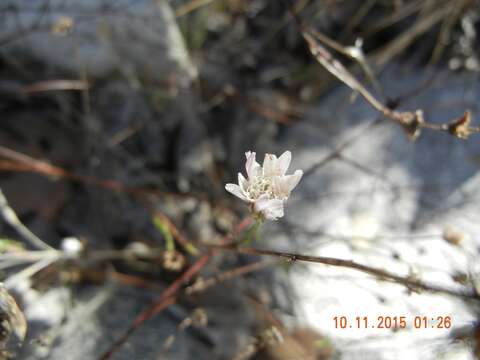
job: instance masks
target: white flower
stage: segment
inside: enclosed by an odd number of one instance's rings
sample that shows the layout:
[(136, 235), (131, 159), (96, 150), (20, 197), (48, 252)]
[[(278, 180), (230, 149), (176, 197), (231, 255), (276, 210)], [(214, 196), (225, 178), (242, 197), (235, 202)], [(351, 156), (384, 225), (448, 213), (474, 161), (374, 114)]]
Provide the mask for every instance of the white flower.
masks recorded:
[(238, 175), (238, 184), (226, 184), (225, 189), (229, 192), (252, 205), (254, 211), (263, 215), (266, 219), (275, 220), (283, 216), (283, 212), (284, 203), (289, 197), (291, 192), (298, 184), (304, 172), (298, 169), (291, 175), (285, 175), (291, 161), (291, 151), (286, 151), (278, 158), (272, 154), (266, 154), (264, 159), (263, 166), (256, 162), (256, 152), (246, 152), (246, 166), (247, 180), (240, 172)]

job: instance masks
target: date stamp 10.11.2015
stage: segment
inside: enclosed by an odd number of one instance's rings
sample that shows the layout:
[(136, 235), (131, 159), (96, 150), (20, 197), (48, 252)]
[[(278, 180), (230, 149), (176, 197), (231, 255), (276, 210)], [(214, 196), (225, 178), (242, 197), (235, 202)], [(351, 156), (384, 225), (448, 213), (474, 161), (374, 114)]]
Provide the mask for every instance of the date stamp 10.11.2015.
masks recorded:
[(375, 317), (365, 316), (357, 316), (353, 317), (343, 316), (334, 316), (332, 319), (332, 323), (335, 329), (450, 329), (452, 326), (452, 317), (447, 315), (437, 316), (423, 316), (419, 315), (415, 316), (386, 316), (380, 315)]

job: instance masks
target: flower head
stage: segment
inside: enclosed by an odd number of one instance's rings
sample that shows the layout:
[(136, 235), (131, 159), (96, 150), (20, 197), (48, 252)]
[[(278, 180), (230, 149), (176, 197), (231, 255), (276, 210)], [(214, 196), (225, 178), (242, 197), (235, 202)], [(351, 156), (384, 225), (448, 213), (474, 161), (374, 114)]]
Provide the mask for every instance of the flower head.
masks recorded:
[(246, 167), (247, 179), (240, 172), (238, 175), (238, 184), (226, 184), (225, 189), (229, 192), (251, 205), (254, 212), (261, 214), (267, 219), (271, 220), (275, 220), (283, 216), (283, 211), (284, 203), (289, 197), (291, 192), (298, 184), (303, 174), (302, 170), (296, 170), (292, 175), (285, 175), (291, 162), (291, 151), (286, 151), (278, 158), (272, 154), (266, 154), (262, 166), (256, 161), (256, 153), (250, 151), (246, 153)]

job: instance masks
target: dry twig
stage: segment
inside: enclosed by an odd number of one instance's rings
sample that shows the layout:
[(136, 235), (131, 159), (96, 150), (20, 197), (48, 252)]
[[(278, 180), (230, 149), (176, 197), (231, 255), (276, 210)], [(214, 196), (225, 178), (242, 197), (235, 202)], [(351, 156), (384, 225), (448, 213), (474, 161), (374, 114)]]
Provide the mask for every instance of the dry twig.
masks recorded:
[(289, 262), (301, 261), (306, 262), (318, 263), (332, 266), (348, 268), (375, 276), (378, 280), (389, 281), (406, 286), (409, 290), (416, 291), (421, 290), (436, 293), (441, 293), (462, 298), (480, 301), (480, 294), (473, 290), (470, 292), (464, 292), (458, 291), (433, 284), (428, 284), (417, 279), (411, 276), (401, 276), (385, 270), (365, 265), (349, 260), (328, 257), (314, 256), (268, 250), (252, 248), (243, 248), (230, 246), (210, 245), (212, 249), (231, 251), (238, 253), (266, 256), (273, 256), (279, 258), (285, 258)]
[(22, 236), (34, 247), (39, 249), (52, 250), (53, 248), (42, 240), (27, 228), (20, 220), (14, 211), (9, 205), (8, 202), (0, 188), (0, 212), (5, 221), (11, 226)]
[[(470, 126), (471, 119), (471, 115), (470, 111), (466, 110), (464, 115), (447, 123), (441, 124), (428, 122), (424, 119), (423, 110), (419, 109), (412, 111), (397, 111), (389, 107), (380, 101), (359, 81), (355, 78), (351, 72), (344, 67), (342, 63), (338, 60), (322, 45), (317, 41), (318, 33), (302, 23), (296, 13), (291, 10), (289, 10), (300, 30), (302, 35), (307, 43), (310, 51), (317, 61), (330, 73), (353, 90), (358, 93), (382, 115), (402, 126), (412, 140), (416, 139), (419, 136), (422, 129), (428, 129), (447, 132), (459, 138), (466, 139), (473, 133), (480, 132), (480, 127), (476, 127)], [(428, 17), (429, 21), (423, 21), (418, 25), (419, 29), (412, 27), (411, 32), (415, 31), (415, 35), (424, 31), (429, 28), (451, 10), (451, 6), (443, 6)], [(414, 36), (410, 34), (404, 34), (392, 47), (403, 49)], [(383, 53), (388, 54), (396, 53), (397, 50), (388, 50)], [(381, 63), (387, 61), (383, 58), (388, 55), (382, 55)], [(460, 125), (462, 131), (456, 131)], [(337, 48), (336, 43), (329, 43)], [(325, 41), (328, 39), (321, 38)]]

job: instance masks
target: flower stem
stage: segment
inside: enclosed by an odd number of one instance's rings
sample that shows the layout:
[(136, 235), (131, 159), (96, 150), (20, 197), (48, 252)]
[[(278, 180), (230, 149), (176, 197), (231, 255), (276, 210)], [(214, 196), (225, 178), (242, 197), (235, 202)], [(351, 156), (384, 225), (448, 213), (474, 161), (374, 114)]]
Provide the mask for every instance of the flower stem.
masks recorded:
[(247, 245), (251, 244), (254, 240), (255, 241), (259, 239), (259, 230), (261, 226), (263, 223), (263, 217), (259, 216), (255, 216), (254, 219), (255, 219), (255, 223), (248, 229), (243, 238), (240, 242), (240, 244)]

